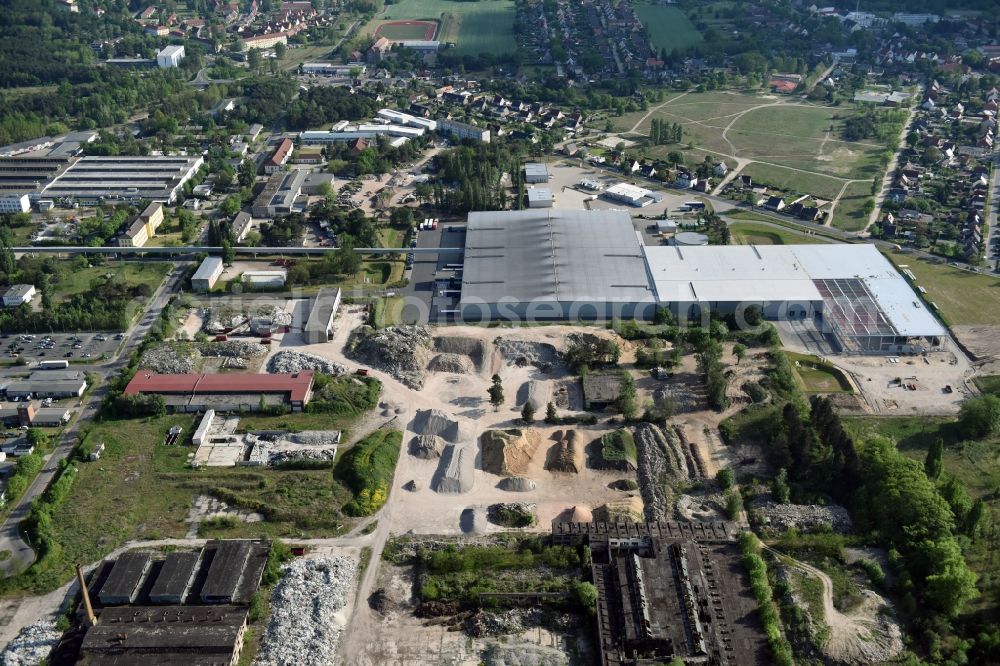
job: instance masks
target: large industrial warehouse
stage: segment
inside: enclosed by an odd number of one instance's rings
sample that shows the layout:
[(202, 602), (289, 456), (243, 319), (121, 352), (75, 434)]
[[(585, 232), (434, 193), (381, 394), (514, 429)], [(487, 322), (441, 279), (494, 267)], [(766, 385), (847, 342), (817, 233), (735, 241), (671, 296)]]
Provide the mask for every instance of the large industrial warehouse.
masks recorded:
[(531, 210), (469, 213), (459, 313), (464, 321), (647, 319), (662, 305), (681, 317), (696, 317), (705, 312), (734, 315), (752, 306), (759, 307), (767, 319), (807, 321), (834, 337), (844, 351), (863, 353), (904, 353), (940, 347), (947, 332), (899, 273), (873, 244), (848, 244), (768, 246), (645, 246), (626, 211), (597, 211)]
[(172, 203), (176, 200), (184, 184), (193, 177), (205, 161), (201, 156), (188, 157), (178, 156), (102, 157), (87, 156), (73, 163), (44, 189), (41, 196), (60, 202), (75, 202), (94, 205), (107, 201), (142, 201)]
[(496, 319), (565, 320), (651, 317), (657, 302), (646, 271), (642, 243), (627, 214), (614, 211), (568, 211), (545, 209), (537, 210), (470, 213), (467, 227), (460, 313), (465, 321), (484, 321)]

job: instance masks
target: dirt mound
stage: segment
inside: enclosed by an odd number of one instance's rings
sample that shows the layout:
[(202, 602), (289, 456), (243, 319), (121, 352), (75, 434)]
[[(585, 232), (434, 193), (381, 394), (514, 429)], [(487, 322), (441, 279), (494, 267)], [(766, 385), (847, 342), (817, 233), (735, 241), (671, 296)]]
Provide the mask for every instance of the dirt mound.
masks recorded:
[(433, 342), (433, 349), (443, 355), (467, 357), (477, 371), (481, 371), (488, 366), (492, 355), (488, 346), (484, 341), (476, 338), (456, 336), (457, 337), (434, 337)]
[(419, 389), (423, 387), (428, 360), (431, 337), (426, 328), (422, 326), (398, 326), (376, 331), (369, 327), (363, 327), (355, 332), (348, 346), (347, 352), (350, 357), (360, 362), (387, 373), (411, 389)]
[(520, 405), (527, 403), (531, 404), (537, 414), (541, 415), (545, 413), (548, 403), (553, 400), (551, 386), (549, 382), (531, 380), (523, 384), (519, 390), (517, 404)]
[(550, 449), (546, 463), (545, 469), (554, 472), (579, 473), (584, 467), (584, 450), (579, 433), (574, 430), (568, 430), (563, 435), (562, 431), (557, 432), (559, 436), (555, 445)]
[(432, 488), (440, 493), (465, 493), (472, 489), (474, 478), (474, 452), (470, 446), (457, 446), (449, 443), (442, 454), (438, 469), (432, 482)]
[(641, 499), (637, 497), (631, 497), (624, 499), (611, 501), (606, 504), (601, 506), (594, 510), (594, 517), (597, 522), (603, 522), (619, 524), (624, 523), (643, 522), (644, 518), (644, 507)]
[(502, 430), (487, 430), (481, 435), (482, 470), (503, 476), (517, 476), (525, 473), (540, 442), (540, 437), (537, 432), (531, 429), (506, 429)]
[(499, 489), (512, 492), (528, 492), (536, 489), (537, 485), (532, 479), (525, 477), (505, 477), (496, 485)]
[(497, 349), (505, 362), (519, 367), (524, 367), (531, 365), (545, 371), (561, 363), (561, 355), (552, 344), (541, 343), (505, 338), (498, 338), (494, 341)]
[(438, 436), (432, 435), (417, 435), (411, 440), (409, 450), (410, 454), (418, 458), (425, 459), (433, 459), (440, 458), (443, 447), (442, 440)]
[(437, 372), (459, 374), (469, 374), (474, 373), (476, 369), (471, 359), (467, 356), (456, 354), (446, 353), (442, 353), (435, 356), (428, 365), (428, 370), (432, 372)]
[(463, 438), (459, 422), (444, 412), (437, 410), (418, 410), (408, 429), (418, 435), (439, 437), (444, 440), (451, 443), (459, 443)]

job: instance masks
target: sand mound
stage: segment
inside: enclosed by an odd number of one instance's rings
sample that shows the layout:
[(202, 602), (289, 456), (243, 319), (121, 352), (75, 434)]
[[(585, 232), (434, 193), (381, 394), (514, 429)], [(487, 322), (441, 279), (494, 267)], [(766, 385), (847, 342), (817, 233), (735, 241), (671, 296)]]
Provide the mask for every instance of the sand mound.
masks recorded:
[(570, 430), (564, 434), (559, 430), (556, 444), (551, 449), (545, 467), (549, 471), (555, 472), (578, 473), (584, 468), (584, 450), (578, 431)]
[(624, 499), (612, 501), (595, 509), (594, 516), (598, 522), (617, 523), (643, 522), (643, 504), (641, 499), (637, 497), (633, 497)]
[(470, 374), (476, 371), (473, 361), (467, 356), (449, 353), (442, 353), (435, 356), (430, 362), (428, 366), (428, 370), (434, 372), (461, 374)]
[(532, 457), (540, 442), (540, 437), (537, 432), (531, 429), (506, 429), (502, 430), (487, 430), (481, 435), (482, 458), (482, 470), (504, 476), (515, 476), (522, 475), (526, 472)]
[(568, 523), (590, 523), (594, 522), (594, 514), (588, 507), (581, 505), (577, 505), (566, 509), (559, 513), (553, 520), (553, 524)]
[(449, 443), (442, 454), (438, 469), (431, 486), (439, 493), (465, 493), (472, 489), (474, 478), (474, 452), (470, 446), (457, 446)]
[(505, 477), (496, 485), (499, 489), (512, 492), (528, 492), (536, 489), (537, 485), (532, 479), (525, 477)]
[(460, 337), (434, 337), (433, 342), (433, 349), (443, 355), (468, 357), (477, 372), (486, 366), (491, 354), (487, 344), (482, 340), (476, 338)]
[(547, 382), (532, 380), (525, 383), (519, 392), (519, 399), (518, 404), (530, 403), (535, 410), (536, 414), (540, 415), (545, 413), (548, 403), (552, 401), (552, 396), (551, 385)]
[(425, 459), (435, 459), (440, 457), (443, 446), (441, 439), (434, 435), (417, 435), (411, 440), (409, 450), (410, 454), (418, 458)]
[(447, 414), (439, 410), (418, 410), (409, 428), (413, 432), (418, 435), (435, 436), (452, 443), (457, 443), (461, 441), (463, 433), (458, 422)]

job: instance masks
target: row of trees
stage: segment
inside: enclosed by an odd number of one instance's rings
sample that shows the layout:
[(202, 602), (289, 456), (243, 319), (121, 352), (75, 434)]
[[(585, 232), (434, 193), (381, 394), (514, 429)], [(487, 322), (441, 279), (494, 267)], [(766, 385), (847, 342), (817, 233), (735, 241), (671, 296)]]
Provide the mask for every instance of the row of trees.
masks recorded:
[(650, 141), (655, 145), (660, 145), (674, 143), (681, 143), (683, 136), (683, 131), (682, 126), (678, 123), (667, 122), (666, 120), (654, 117), (651, 121), (650, 136)]

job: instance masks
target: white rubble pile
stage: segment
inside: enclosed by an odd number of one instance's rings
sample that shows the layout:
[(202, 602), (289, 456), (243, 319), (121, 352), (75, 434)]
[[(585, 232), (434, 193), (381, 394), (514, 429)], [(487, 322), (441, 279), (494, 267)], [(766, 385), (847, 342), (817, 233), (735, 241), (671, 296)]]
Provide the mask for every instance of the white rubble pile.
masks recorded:
[(520, 367), (532, 365), (544, 371), (561, 364), (563, 355), (551, 344), (498, 337), (494, 342), (505, 362)]
[(348, 369), (342, 365), (313, 354), (287, 350), (282, 350), (273, 355), (268, 361), (267, 369), (271, 374), (290, 373), (295, 373), (301, 370), (312, 370), (335, 376), (346, 374)]
[(192, 372), (195, 367), (195, 361), (200, 357), (197, 348), (186, 345), (167, 344), (165, 343), (151, 348), (145, 353), (140, 361), (140, 367), (159, 373), (175, 374)]
[(268, 347), (251, 340), (240, 340), (234, 339), (229, 341), (203, 343), (200, 348), (202, 355), (208, 357), (256, 358), (263, 356), (268, 353)]
[(389, 374), (409, 388), (418, 390), (423, 387), (430, 353), (431, 337), (425, 326), (405, 325), (378, 330), (367, 328), (359, 330), (350, 353), (352, 358)]
[(257, 309), (256, 316), (270, 319), (276, 326), (286, 326), (292, 324), (292, 315), (284, 310), (280, 305), (271, 305), (269, 306), (262, 306)]
[(305, 449), (297, 451), (284, 450), (282, 451), (267, 451), (267, 457), (268, 464), (273, 466), (289, 462), (308, 461), (314, 461), (333, 462), (336, 456), (337, 448), (335, 447), (331, 449)]
[(849, 533), (853, 531), (853, 523), (849, 513), (845, 507), (838, 505), (809, 505), (779, 504), (767, 499), (761, 498), (752, 503), (752, 507), (760, 514), (765, 524), (772, 528), (783, 531), (793, 528), (800, 530), (808, 530), (828, 526), (834, 531), (840, 533)]
[(354, 560), (343, 557), (325, 557), (313, 559), (297, 559), (284, 568), (284, 575), (275, 587), (271, 600), (271, 617), (263, 638), (260, 652), (254, 663), (258, 666), (282, 666), (293, 664), (300, 666), (324, 666), (335, 663), (337, 646), (342, 630), (336, 616), (347, 604), (353, 592), (357, 565)]
[(35, 666), (44, 662), (58, 643), (62, 633), (52, 621), (41, 621), (24, 627), (12, 641), (8, 644), (0, 655), (0, 663), (4, 666)]

